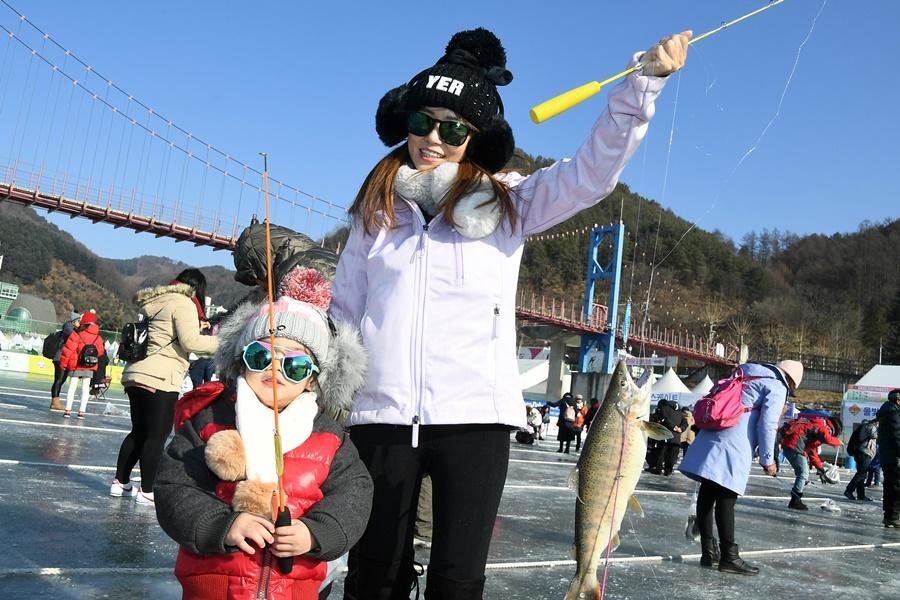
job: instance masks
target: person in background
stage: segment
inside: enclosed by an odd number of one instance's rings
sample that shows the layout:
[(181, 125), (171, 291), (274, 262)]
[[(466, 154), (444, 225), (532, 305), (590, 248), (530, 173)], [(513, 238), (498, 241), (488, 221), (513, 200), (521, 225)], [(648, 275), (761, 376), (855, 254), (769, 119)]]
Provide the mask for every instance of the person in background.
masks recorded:
[(60, 364), (62, 350), (69, 336), (80, 324), (81, 314), (77, 312), (72, 312), (69, 320), (63, 323), (60, 339), (53, 359), (54, 371), (54, 379), (51, 388), (51, 401), (50, 410), (57, 411), (64, 411), (60, 398), (61, 389), (67, 378), (67, 372)]
[(878, 488), (881, 483), (881, 467), (879, 450), (876, 443), (876, 452), (869, 466), (867, 474), (865, 486), (871, 488)]
[(872, 501), (873, 499), (865, 494), (865, 481), (871, 464), (876, 454), (879, 423), (877, 419), (862, 422), (855, 434), (857, 441), (854, 448), (848, 448), (848, 453), (852, 453), (856, 463), (856, 472), (844, 491), (844, 496), (850, 500)]
[[(768, 475), (776, 476), (774, 441), (778, 421), (788, 394), (793, 394), (802, 381), (803, 365), (797, 361), (786, 360), (774, 365), (749, 363), (738, 366), (743, 375), (756, 378), (743, 383), (741, 401), (746, 411), (736, 425), (722, 430), (700, 429), (679, 468), (682, 473), (700, 483), (697, 501), (697, 520), (701, 534), (701, 566), (711, 568), (718, 564), (718, 571), (747, 575), (757, 575), (760, 569), (741, 559), (735, 537), (734, 509), (738, 497), (745, 492), (754, 456), (758, 457), (759, 464)], [(714, 535), (714, 524), (722, 541), (719, 545)]]
[[(212, 381), (214, 373), (214, 363), (212, 357), (198, 357), (191, 362), (188, 373), (194, 388), (198, 387), (203, 384)], [(213, 335), (213, 329), (209, 321), (205, 319), (200, 320), (201, 335)]]
[(694, 425), (695, 422), (691, 408), (685, 406), (682, 411), (686, 423), (686, 427), (681, 435), (682, 458), (686, 455), (689, 447), (696, 437), (696, 429)]
[(595, 398), (591, 398), (590, 405), (585, 416), (585, 432), (590, 428), (590, 425), (600, 408), (600, 403), (598, 399), (594, 397)]
[(808, 510), (808, 506), (802, 502), (803, 491), (809, 480), (809, 463), (820, 473), (824, 473), (824, 465), (819, 455), (818, 449), (823, 443), (833, 446), (839, 446), (843, 443), (838, 437), (842, 430), (841, 420), (836, 415), (827, 418), (815, 416), (804, 417), (787, 422), (783, 427), (782, 447), (785, 456), (793, 468), (795, 477), (788, 508), (799, 510)]
[(658, 440), (648, 459), (650, 473), (671, 476), (676, 463), (681, 446), (681, 435), (687, 428), (687, 421), (676, 401), (662, 399), (658, 402), (656, 410), (650, 420), (666, 427), (674, 435), (668, 440), (662, 441)]
[(900, 528), (900, 389), (894, 389), (889, 392), (887, 401), (881, 406), (876, 414), (879, 424), (878, 436), (877, 440), (883, 473), (883, 496), (884, 526), (890, 528)]
[(575, 429), (574, 425), (575, 417), (575, 400), (571, 393), (566, 392), (558, 402), (547, 402), (551, 406), (557, 407), (559, 411), (557, 422), (557, 438), (559, 445), (558, 453), (570, 453), (571, 442), (575, 439)]
[(549, 430), (549, 425), (551, 421), (550, 412), (550, 406), (545, 403), (540, 409), (542, 420), (541, 429), (539, 439), (544, 440)]
[(60, 355), (60, 366), (68, 372), (69, 382), (64, 417), (71, 417), (73, 404), (77, 386), (80, 382), (82, 390), (79, 410), (77, 414), (78, 419), (85, 419), (91, 380), (98, 367), (100, 358), (105, 354), (104, 343), (97, 323), (96, 312), (92, 309), (81, 316), (79, 325), (66, 340)]
[[(129, 399), (132, 428), (121, 444), (117, 461), (116, 474), (111, 484), (109, 495), (116, 497), (136, 497), (138, 504), (153, 505), (154, 499), (152, 488), (166, 439), (172, 429), (175, 405), (189, 364), (189, 354), (208, 355), (213, 354), (218, 346), (217, 338), (200, 334), (200, 321), (203, 317), (202, 303), (206, 290), (206, 277), (197, 269), (189, 268), (184, 270), (172, 281), (165, 285), (139, 290), (134, 299), (143, 317), (150, 319), (147, 356), (140, 361), (128, 363), (122, 374), (122, 384)], [(140, 460), (141, 489), (137, 490), (130, 482), (131, 472)]]
[(573, 423), (575, 432), (576, 452), (580, 451), (582, 440), (582, 432), (583, 432), (586, 420), (587, 408), (584, 404), (583, 396), (580, 394), (575, 394), (575, 418)]

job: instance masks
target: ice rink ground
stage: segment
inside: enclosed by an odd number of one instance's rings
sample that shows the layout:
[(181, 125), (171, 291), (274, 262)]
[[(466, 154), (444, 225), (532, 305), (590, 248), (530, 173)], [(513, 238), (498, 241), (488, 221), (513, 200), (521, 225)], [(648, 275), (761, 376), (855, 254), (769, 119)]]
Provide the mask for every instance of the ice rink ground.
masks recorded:
[[(177, 546), (158, 527), (153, 509), (107, 495), (119, 446), (130, 425), (126, 416), (101, 415), (105, 403), (90, 403), (86, 420), (67, 419), (49, 411), (49, 379), (0, 372), (0, 530), (6, 551), (0, 553), (0, 598), (151, 598), (158, 600), (180, 599), (180, 588), (171, 573)], [(621, 546), (613, 555), (608, 574), (607, 599), (662, 599), (900, 598), (900, 530), (881, 527), (881, 489), (871, 490), (875, 503), (848, 502), (841, 494), (843, 486), (811, 485), (804, 498), (812, 509), (804, 513), (786, 509), (792, 477), (789, 467), (782, 477), (774, 480), (755, 469), (746, 495), (737, 504), (737, 531), (743, 557), (761, 567), (760, 577), (741, 577), (698, 567), (699, 546), (686, 540), (683, 533), (695, 483), (678, 474), (667, 478), (644, 473), (637, 490), (646, 515), (642, 518), (629, 514), (623, 523)], [(577, 455), (557, 455), (555, 442), (545, 441), (535, 448), (512, 443), (510, 468), (491, 547), (485, 598), (562, 599), (575, 568), (569, 550), (573, 540), (574, 494), (565, 485)], [(128, 408), (120, 388), (106, 394), (113, 407)], [(842, 509), (839, 513), (821, 511), (819, 506), (829, 497)], [(330, 598), (341, 598), (339, 583)], [(418, 558), (427, 564), (427, 551)]]

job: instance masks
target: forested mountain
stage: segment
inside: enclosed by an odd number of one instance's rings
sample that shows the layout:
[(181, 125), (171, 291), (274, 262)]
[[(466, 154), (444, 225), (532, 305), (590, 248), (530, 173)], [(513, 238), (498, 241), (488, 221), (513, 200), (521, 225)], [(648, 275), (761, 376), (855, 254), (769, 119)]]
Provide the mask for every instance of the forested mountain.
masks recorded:
[[(776, 229), (747, 233), (738, 244), (716, 231), (708, 233), (620, 184), (605, 201), (525, 243), (519, 288), (576, 303), (583, 296), (588, 237), (584, 231), (592, 225), (622, 221), (627, 229), (621, 302), (631, 301), (634, 321), (679, 330), (737, 346), (742, 339), (752, 347), (876, 361), (880, 345), (884, 346), (884, 362), (900, 362), (900, 219), (877, 224), (863, 222), (855, 233), (800, 236)], [(187, 265), (165, 258), (148, 256), (126, 260), (103, 259), (28, 208), (0, 202), (0, 252), (7, 256), (0, 278), (20, 284), (24, 290), (47, 296), (53, 301), (61, 318), (73, 308), (96, 307), (111, 328), (135, 314), (129, 299), (138, 288), (163, 283)], [(233, 281), (233, 271), (220, 267), (204, 267), (210, 294), (218, 305), (233, 306), (249, 290)], [(553, 163), (550, 159), (517, 151), (509, 167), (526, 173)], [(324, 242), (331, 247), (342, 247), (347, 235), (346, 229), (333, 233)], [(602, 290), (596, 301), (605, 304)]]
[[(100, 317), (101, 326), (105, 329), (118, 329), (125, 321), (136, 317), (136, 308), (130, 301), (139, 288), (166, 283), (189, 265), (163, 257), (146, 256), (128, 260), (115, 260), (98, 257), (88, 248), (68, 234), (44, 219), (31, 208), (9, 203), (0, 203), (0, 254), (5, 255), (0, 280), (19, 284), (21, 291), (46, 297), (54, 303), (59, 321), (66, 319), (72, 310), (95, 309)], [(208, 293), (216, 304), (233, 307), (249, 289), (233, 281), (233, 271), (220, 267), (202, 267), (208, 281)]]

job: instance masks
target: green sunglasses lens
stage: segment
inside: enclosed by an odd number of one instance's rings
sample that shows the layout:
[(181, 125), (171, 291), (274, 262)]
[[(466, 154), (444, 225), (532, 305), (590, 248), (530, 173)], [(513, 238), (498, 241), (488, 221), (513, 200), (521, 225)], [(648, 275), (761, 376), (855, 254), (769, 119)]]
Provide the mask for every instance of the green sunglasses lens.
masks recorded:
[(438, 134), (440, 139), (447, 144), (454, 146), (459, 146), (463, 144), (470, 134), (470, 128), (461, 122), (455, 121), (440, 121), (422, 112), (412, 112), (408, 118), (408, 130), (411, 134), (422, 137), (427, 136), (433, 129), (436, 123), (438, 123)]
[(263, 371), (271, 365), (271, 354), (269, 350), (257, 342), (253, 342), (245, 349), (243, 357), (246, 365), (251, 371)]
[(455, 146), (460, 146), (465, 142), (469, 134), (469, 128), (461, 122), (445, 121), (440, 123), (438, 129), (439, 137), (447, 144)]
[(313, 371), (313, 365), (311, 359), (307, 356), (299, 357), (287, 357), (282, 360), (282, 369), (285, 377), (296, 383), (300, 383), (309, 377)]

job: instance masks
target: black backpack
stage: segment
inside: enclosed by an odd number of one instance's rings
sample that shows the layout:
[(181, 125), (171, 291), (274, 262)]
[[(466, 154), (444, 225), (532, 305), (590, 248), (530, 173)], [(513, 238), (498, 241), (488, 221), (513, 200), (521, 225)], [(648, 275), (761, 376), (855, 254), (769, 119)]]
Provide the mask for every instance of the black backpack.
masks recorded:
[(149, 326), (152, 319), (156, 317), (162, 309), (152, 317), (143, 319), (138, 321), (126, 323), (121, 330), (121, 339), (117, 354), (117, 358), (126, 362), (136, 362), (142, 360), (147, 357), (149, 341)]
[(56, 354), (59, 350), (62, 343), (62, 329), (50, 334), (44, 339), (42, 349), (42, 356), (48, 359), (52, 360), (56, 358)]
[(93, 367), (98, 365), (99, 361), (99, 353), (97, 348), (94, 344), (99, 336), (98, 334), (93, 341), (84, 345), (79, 354), (78, 361), (78, 366), (89, 367)]

